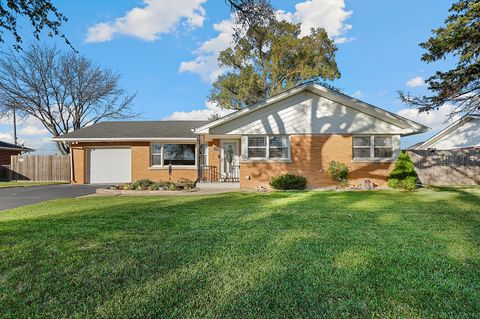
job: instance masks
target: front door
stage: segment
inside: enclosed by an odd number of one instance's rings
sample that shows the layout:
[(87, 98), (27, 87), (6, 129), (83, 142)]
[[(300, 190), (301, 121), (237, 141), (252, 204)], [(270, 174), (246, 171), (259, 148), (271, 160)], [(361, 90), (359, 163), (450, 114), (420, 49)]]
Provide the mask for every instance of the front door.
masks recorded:
[(221, 171), (221, 176), (222, 180), (227, 181), (239, 181), (239, 162), (240, 158), (239, 153), (239, 143), (236, 141), (224, 141), (222, 145)]

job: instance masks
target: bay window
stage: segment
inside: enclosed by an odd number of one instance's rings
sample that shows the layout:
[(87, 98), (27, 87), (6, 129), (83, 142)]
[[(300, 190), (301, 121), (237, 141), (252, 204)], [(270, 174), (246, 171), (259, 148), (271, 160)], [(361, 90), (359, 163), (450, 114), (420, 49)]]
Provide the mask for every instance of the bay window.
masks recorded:
[(247, 147), (247, 155), (248, 159), (289, 159), (290, 155), (290, 149), (289, 140), (287, 136), (251, 136), (247, 137)]
[(151, 144), (151, 160), (152, 166), (167, 166), (171, 165), (178, 166), (195, 166), (196, 162), (196, 144), (172, 144)]
[(394, 153), (393, 150), (393, 140), (392, 136), (353, 136), (353, 160), (374, 160), (391, 159)]

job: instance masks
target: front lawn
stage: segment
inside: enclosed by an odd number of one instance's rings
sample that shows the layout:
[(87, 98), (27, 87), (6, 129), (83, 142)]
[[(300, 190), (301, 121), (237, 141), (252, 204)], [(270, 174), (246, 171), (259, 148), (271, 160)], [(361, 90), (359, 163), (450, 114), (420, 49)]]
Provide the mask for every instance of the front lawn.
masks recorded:
[(397, 192), (305, 192), (279, 193), (233, 193), (209, 196), (147, 197), (99, 197), (59, 200), (0, 213), (0, 318), (42, 317), (111, 318), (336, 318), (480, 318), (480, 187), (424, 190), (413, 193)]
[(40, 182), (16, 181), (0, 181), (0, 188), (22, 187), (35, 186), (55, 185), (56, 184), (65, 184), (68, 182)]

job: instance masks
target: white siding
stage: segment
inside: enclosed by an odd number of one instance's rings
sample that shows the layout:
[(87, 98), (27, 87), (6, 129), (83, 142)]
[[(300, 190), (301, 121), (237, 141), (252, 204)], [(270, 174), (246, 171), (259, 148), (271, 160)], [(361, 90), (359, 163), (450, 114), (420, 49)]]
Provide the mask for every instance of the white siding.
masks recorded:
[(213, 135), (230, 134), (246, 135), (265, 134), (359, 134), (367, 134), (371, 133), (382, 134), (400, 134), (404, 131), (399, 127), (341, 104), (309, 92), (303, 92), (283, 100), (211, 129), (209, 133)]
[(472, 118), (471, 120), (465, 123), (427, 147), (434, 148), (440, 150), (445, 150), (478, 146), (480, 146), (480, 118)]

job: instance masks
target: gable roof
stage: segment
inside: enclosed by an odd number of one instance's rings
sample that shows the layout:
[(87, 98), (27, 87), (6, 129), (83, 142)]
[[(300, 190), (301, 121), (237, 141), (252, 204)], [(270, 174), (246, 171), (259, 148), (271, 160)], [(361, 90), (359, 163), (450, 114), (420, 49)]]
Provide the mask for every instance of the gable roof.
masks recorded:
[(274, 103), (278, 102), (305, 91), (308, 91), (333, 101), (351, 108), (357, 111), (379, 119), (403, 129), (405, 133), (401, 135), (408, 135), (420, 133), (430, 130), (430, 128), (411, 120), (349, 96), (339, 92), (337, 92), (326, 87), (315, 83), (309, 82), (290, 89), (284, 92), (263, 100), (243, 109), (194, 129), (195, 133), (199, 134), (208, 133), (210, 129), (229, 122), (233, 120), (264, 108)]
[[(467, 114), (461, 118), (450, 125), (429, 139), (425, 141), (419, 145), (415, 145), (411, 147), (411, 149), (420, 150), (429, 148), (431, 145), (437, 142), (445, 137), (457, 129), (474, 119), (480, 119), (480, 114)], [(480, 135), (479, 138), (480, 140)]]
[(31, 152), (35, 150), (28, 148), (10, 143), (2, 141), (0, 141), (0, 150), (18, 151), (23, 152)]
[(55, 138), (54, 141), (101, 141), (110, 140), (112, 141), (170, 139), (196, 139), (196, 135), (192, 131), (193, 128), (207, 124), (209, 121), (119, 121), (117, 122), (103, 122), (92, 125)]

